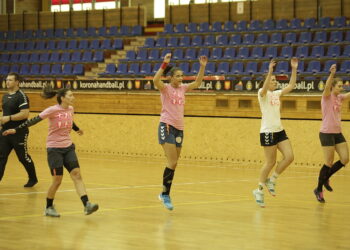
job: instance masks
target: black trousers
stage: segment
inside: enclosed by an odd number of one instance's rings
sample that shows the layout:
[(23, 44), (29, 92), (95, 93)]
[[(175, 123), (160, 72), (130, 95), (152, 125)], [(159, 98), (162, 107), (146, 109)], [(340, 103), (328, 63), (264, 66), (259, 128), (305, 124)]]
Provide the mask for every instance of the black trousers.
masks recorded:
[(0, 182), (4, 174), (5, 169), (9, 154), (11, 153), (12, 149), (14, 149), (19, 161), (21, 162), (25, 169), (28, 175), (29, 179), (33, 180), (37, 180), (35, 168), (33, 161), (28, 153), (27, 146), (27, 142), (29, 131), (27, 130), (23, 130), (18, 132), (15, 134), (6, 136), (2, 136), (2, 131), (0, 131)]

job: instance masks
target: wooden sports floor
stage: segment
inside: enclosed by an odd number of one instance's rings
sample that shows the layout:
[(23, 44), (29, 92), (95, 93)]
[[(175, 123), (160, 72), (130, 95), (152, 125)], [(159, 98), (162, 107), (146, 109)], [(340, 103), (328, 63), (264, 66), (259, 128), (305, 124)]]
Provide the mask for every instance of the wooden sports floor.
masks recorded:
[(319, 167), (304, 169), (290, 167), (278, 180), (277, 197), (271, 197), (266, 192), (266, 208), (259, 208), (253, 199), (252, 191), (256, 186), (260, 166), (256, 165), (222, 164), (181, 161), (176, 172), (172, 193), (175, 210), (167, 211), (156, 198), (160, 191), (164, 161), (145, 158), (119, 158), (108, 156), (79, 154), (83, 178), (87, 187), (90, 200), (99, 204), (100, 208), (96, 213), (88, 216), (84, 215), (83, 208), (67, 172), (55, 200), (56, 208), (61, 214), (61, 218), (51, 218), (43, 216), (47, 188), (51, 181), (44, 152), (35, 152), (31, 154), (36, 164), (39, 182), (34, 188), (24, 189), (23, 185), (26, 181), (25, 172), (12, 152), (3, 180), (0, 184), (0, 250), (21, 249), (56, 249), (75, 250), (98, 249), (102, 250), (117, 249), (173, 250), (184, 249), (320, 249), (350, 249), (350, 173), (348, 169), (342, 169), (332, 179), (334, 193), (325, 193), (326, 204), (318, 203), (313, 194)]

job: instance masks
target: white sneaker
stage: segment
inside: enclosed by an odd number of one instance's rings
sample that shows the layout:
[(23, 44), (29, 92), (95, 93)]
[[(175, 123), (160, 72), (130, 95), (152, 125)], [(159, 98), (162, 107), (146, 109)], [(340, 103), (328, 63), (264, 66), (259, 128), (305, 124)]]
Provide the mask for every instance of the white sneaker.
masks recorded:
[(268, 178), (265, 183), (266, 186), (269, 192), (272, 196), (276, 196), (275, 188), (276, 184), (276, 183), (271, 181), (270, 178)]
[(55, 217), (60, 217), (60, 213), (59, 215), (54, 206), (51, 206), (47, 208), (46, 207), (44, 215), (46, 216)]
[(254, 191), (253, 189), (253, 194), (257, 204), (261, 207), (265, 207), (264, 200), (264, 195), (263, 191), (259, 190), (260, 189), (255, 189)]

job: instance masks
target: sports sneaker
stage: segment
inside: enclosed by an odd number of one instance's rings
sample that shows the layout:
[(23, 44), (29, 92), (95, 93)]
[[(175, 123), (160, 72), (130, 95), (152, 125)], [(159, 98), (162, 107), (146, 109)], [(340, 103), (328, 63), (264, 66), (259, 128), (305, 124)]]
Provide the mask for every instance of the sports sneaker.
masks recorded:
[(47, 208), (46, 207), (44, 215), (46, 216), (55, 217), (60, 217), (60, 213), (59, 215), (54, 206), (51, 206)]
[(314, 191), (314, 193), (317, 199), (320, 203), (325, 203), (324, 196), (323, 198), (323, 194), (322, 190), (321, 192), (317, 190), (317, 187)]
[(84, 210), (85, 215), (88, 215), (98, 210), (99, 207), (98, 204), (94, 204), (94, 203), (87, 202), (85, 207)]
[(39, 182), (38, 181), (37, 179), (29, 179), (28, 182), (23, 186), (26, 187), (32, 187)]
[(269, 192), (272, 196), (275, 196), (276, 195), (275, 188), (276, 183), (271, 181), (270, 178), (268, 178), (265, 183), (266, 186)]
[(170, 196), (168, 195), (160, 194), (158, 198), (159, 198), (160, 202), (161, 200), (163, 204), (168, 210), (173, 210), (174, 207), (173, 206), (171, 202)]
[(329, 183), (329, 179), (322, 185), (330, 192), (334, 191), (333, 190)]
[(264, 200), (264, 195), (263, 191), (259, 190), (260, 189), (255, 189), (254, 191), (253, 189), (253, 194), (257, 204), (261, 207), (265, 207)]

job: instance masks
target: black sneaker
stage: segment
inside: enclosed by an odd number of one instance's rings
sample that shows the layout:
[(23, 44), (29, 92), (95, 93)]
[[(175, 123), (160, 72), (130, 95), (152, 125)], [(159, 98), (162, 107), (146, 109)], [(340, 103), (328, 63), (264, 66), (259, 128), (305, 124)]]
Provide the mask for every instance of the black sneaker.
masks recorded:
[(333, 190), (329, 183), (329, 180), (328, 180), (323, 184), (326, 189), (330, 192), (334, 191)]
[(26, 187), (32, 187), (39, 182), (38, 181), (37, 179), (29, 179), (28, 182), (23, 186)]
[(316, 189), (315, 188), (314, 193), (317, 199), (320, 203), (325, 203), (324, 196), (323, 198), (323, 194), (322, 190), (321, 192)]

